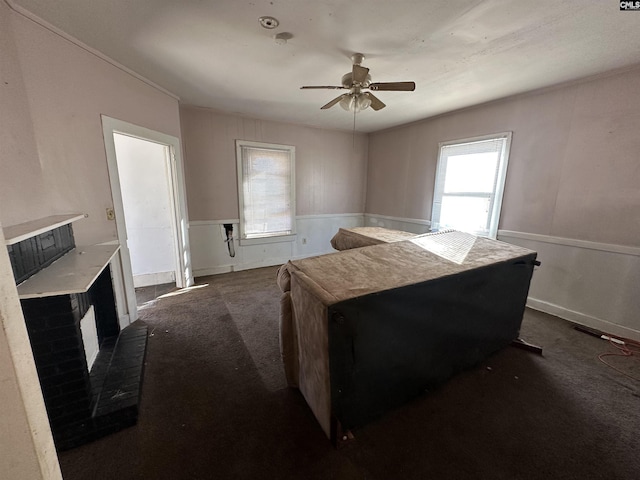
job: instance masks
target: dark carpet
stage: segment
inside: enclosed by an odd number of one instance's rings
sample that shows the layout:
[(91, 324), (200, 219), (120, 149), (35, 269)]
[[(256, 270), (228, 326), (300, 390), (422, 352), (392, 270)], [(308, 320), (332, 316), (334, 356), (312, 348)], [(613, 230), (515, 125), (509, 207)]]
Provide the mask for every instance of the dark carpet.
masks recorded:
[[(147, 323), (150, 331), (138, 425), (92, 443), (60, 454), (64, 480), (112, 479), (526, 479), (640, 479), (640, 384), (597, 361), (597, 354), (614, 349), (605, 341), (574, 330), (569, 322), (527, 309), (521, 336), (544, 347), (544, 357), (510, 347), (409, 404), (354, 432), (356, 441), (337, 451), (328, 441), (299, 392), (286, 388), (279, 356), (278, 331), (279, 291), (274, 267), (200, 278), (194, 288), (169, 293), (141, 305), (139, 321)], [(610, 360), (638, 377), (640, 371), (631, 358)]]

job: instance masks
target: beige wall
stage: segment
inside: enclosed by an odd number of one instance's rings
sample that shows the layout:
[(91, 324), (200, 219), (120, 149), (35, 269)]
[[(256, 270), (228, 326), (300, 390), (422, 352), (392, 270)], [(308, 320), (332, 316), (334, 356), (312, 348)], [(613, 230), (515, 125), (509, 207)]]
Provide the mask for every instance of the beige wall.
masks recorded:
[[(6, 249), (0, 252), (0, 465), (0, 478), (61, 480), (61, 476), (23, 317)], [(34, 202), (40, 198), (38, 188), (42, 184), (36, 176), (30, 184), (20, 185), (13, 182), (11, 177), (15, 175), (27, 178), (37, 173), (39, 165), (31, 120), (28, 111), (25, 90), (14, 40), (10, 25), (10, 11), (4, 2), (0, 2), (0, 177), (0, 210), (6, 210), (8, 197), (19, 192), (34, 197)], [(4, 237), (0, 227), (0, 245), (4, 245)]]
[[(116, 235), (115, 224), (106, 220), (104, 210), (112, 204), (100, 116), (104, 114), (179, 137), (180, 133), (178, 101), (100, 58), (10, 10), (5, 2), (0, 2), (0, 177), (0, 224), (7, 226), (54, 214), (76, 212), (89, 213), (89, 218), (75, 223), (76, 243), (83, 244), (112, 240)], [(6, 251), (0, 254), (0, 403), (0, 478), (57, 479), (61, 476), (12, 273)]]
[(0, 2), (0, 144), (0, 223), (7, 225), (19, 223), (18, 219), (27, 208), (23, 202), (27, 202), (36, 216), (43, 216), (48, 208), (45, 190), (45, 184), (41, 169), (27, 97), (11, 25), (11, 12), (5, 2)]
[[(77, 244), (89, 244), (116, 239), (115, 222), (106, 221), (105, 209), (112, 205), (100, 116), (102, 114), (175, 136), (180, 137), (179, 113), (177, 100), (80, 47), (12, 11), (9, 24), (15, 48), (11, 58), (19, 60), (19, 68), (12, 69), (9, 75), (10, 84), (3, 87), (10, 101), (1, 105), (9, 105), (9, 112), (2, 116), (3, 137), (7, 135), (21, 147), (17, 155), (3, 155), (0, 174), (0, 220), (6, 226), (53, 214), (75, 212), (88, 213), (90, 217), (74, 225)], [(15, 80), (21, 71), (24, 85)]]
[(191, 107), (181, 107), (180, 111), (185, 158), (186, 187), (188, 199), (190, 220), (210, 220), (235, 219), (239, 218), (235, 148), (235, 139), (292, 145), (296, 146), (296, 195), (297, 215), (360, 213), (364, 211), (367, 159), (367, 134), (356, 134), (355, 141), (351, 133), (249, 118), (226, 114), (207, 109)]
[(640, 122), (640, 67), (589, 81), (508, 99), (370, 135), (366, 213), (408, 218), (430, 219), (438, 142), (512, 130), (513, 137), (500, 225), (501, 229), (614, 244), (638, 246), (640, 242), (640, 138), (637, 133)]
[(640, 122), (640, 66), (573, 84), (510, 98), (370, 135), (367, 195), (367, 224), (383, 225), (406, 230), (425, 229), (411, 219), (429, 220), (439, 142), (507, 131), (513, 132), (498, 238), (537, 251), (542, 264), (535, 272), (529, 293), (528, 306), (619, 336), (640, 339), (640, 304), (637, 300), (637, 287), (640, 277), (640, 141), (638, 133)]

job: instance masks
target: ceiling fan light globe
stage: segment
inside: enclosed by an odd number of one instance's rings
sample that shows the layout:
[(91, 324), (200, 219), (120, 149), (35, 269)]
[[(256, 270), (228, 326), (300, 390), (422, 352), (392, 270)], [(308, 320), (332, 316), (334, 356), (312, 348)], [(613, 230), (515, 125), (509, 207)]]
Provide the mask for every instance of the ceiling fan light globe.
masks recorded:
[(357, 101), (357, 106), (358, 110), (363, 110), (367, 108), (371, 105), (371, 100), (367, 95), (363, 94), (362, 94), (358, 96)]
[(351, 95), (349, 95), (342, 98), (339, 103), (342, 108), (347, 111), (353, 111), (355, 102), (355, 98)]

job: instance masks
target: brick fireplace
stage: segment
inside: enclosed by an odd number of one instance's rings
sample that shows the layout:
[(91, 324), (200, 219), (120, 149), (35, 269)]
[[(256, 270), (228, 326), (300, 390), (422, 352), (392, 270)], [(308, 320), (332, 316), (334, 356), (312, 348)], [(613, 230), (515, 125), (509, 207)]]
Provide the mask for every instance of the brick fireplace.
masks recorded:
[(56, 446), (60, 450), (74, 447), (135, 424), (137, 420), (148, 327), (137, 322), (121, 330), (119, 322), (113, 287), (111, 265), (119, 247), (115, 245), (99, 245), (76, 247), (71, 222), (81, 219), (83, 215), (62, 215), (5, 228), (5, 237), (48, 416)]

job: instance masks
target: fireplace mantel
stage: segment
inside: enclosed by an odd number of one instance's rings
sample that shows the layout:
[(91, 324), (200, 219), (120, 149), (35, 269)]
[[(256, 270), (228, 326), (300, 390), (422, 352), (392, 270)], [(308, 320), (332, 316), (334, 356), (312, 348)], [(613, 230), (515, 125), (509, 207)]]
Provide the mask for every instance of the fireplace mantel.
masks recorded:
[(12, 245), (24, 240), (65, 225), (86, 217), (85, 214), (72, 213), (72, 214), (54, 215), (15, 225), (3, 227), (3, 231), (6, 245)]
[(18, 285), (19, 299), (27, 299), (87, 292), (101, 272), (107, 266), (119, 249), (119, 245), (91, 245), (93, 246), (77, 247), (47, 267)]

